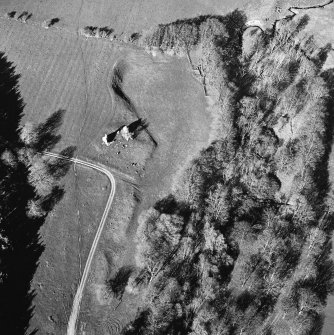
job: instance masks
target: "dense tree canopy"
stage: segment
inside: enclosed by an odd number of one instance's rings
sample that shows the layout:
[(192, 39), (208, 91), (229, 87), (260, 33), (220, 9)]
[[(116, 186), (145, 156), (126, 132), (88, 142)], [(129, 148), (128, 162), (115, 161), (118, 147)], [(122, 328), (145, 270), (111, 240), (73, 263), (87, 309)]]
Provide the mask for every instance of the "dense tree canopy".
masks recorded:
[(209, 79), (207, 83), (219, 91), (219, 110), (215, 118), (215, 139), (188, 168), (175, 194), (161, 201), (167, 206), (158, 204), (141, 216), (138, 231), (138, 266), (146, 279), (137, 282), (145, 299), (137, 319), (124, 330), (124, 334), (134, 334), (135, 330), (144, 334), (190, 334), (194, 335), (233, 334), (316, 334), (321, 328), (322, 312), (329, 292), (333, 289), (333, 267), (327, 247), (332, 229), (333, 214), (327, 200), (328, 188), (326, 167), (331, 140), (331, 94), (328, 77), (322, 75), (322, 66), (326, 58), (327, 46), (320, 50), (310, 47), (313, 41), (302, 32), (308, 21), (307, 15), (298, 20), (283, 20), (272, 30), (256, 34), (244, 53), (242, 47), (245, 18), (241, 12), (236, 11), (225, 17), (203, 17), (163, 25), (141, 37), (140, 42), (149, 47), (155, 46), (167, 51), (172, 49), (178, 53), (201, 54), (196, 58), (203, 74)]

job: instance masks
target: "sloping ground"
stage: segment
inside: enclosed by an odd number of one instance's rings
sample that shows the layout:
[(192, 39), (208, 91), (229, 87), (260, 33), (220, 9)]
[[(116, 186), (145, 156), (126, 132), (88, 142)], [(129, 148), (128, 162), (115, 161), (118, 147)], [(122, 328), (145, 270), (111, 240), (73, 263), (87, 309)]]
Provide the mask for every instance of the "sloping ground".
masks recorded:
[[(168, 194), (172, 180), (179, 168), (203, 146), (207, 143), (210, 130), (210, 117), (206, 112), (206, 104), (202, 86), (196, 81), (186, 60), (164, 56), (153, 58), (143, 51), (108, 41), (84, 38), (69, 30), (53, 28), (43, 29), (40, 22), (32, 21), (25, 24), (14, 20), (0, 19), (0, 47), (14, 64), (17, 72), (21, 74), (20, 85), (22, 96), (26, 104), (24, 122), (39, 123), (61, 108), (65, 110), (64, 118), (60, 133), (63, 137), (55, 150), (71, 145), (78, 146), (75, 155), (119, 169), (124, 172), (138, 177), (138, 182), (142, 184), (141, 195), (146, 208), (158, 198)], [(82, 270), (95, 230), (103, 211), (107, 190), (102, 188), (105, 179), (89, 171), (78, 169), (77, 177), (71, 172), (64, 181), (66, 194), (41, 232), (41, 236), (46, 247), (33, 283), (37, 295), (34, 301), (35, 313), (31, 326), (39, 328), (42, 333), (63, 335), (76, 287), (80, 277), (80, 261)], [(109, 147), (103, 146), (101, 139), (103, 135), (123, 123), (134, 121), (138, 115), (146, 119), (148, 128), (158, 145), (145, 171), (144, 161), (152, 155), (152, 143), (145, 136), (133, 141), (125, 148), (119, 143)], [(118, 215), (108, 224), (104, 233), (106, 237), (103, 246), (109, 246), (113, 255), (117, 231), (112, 227), (129, 226), (133, 221), (130, 200), (121, 202), (121, 209), (127, 213), (125, 217)], [(121, 67), (122, 91), (130, 100), (137, 116), (111, 88), (112, 80), (119, 58), (126, 66)], [(132, 256), (126, 252), (133, 249), (131, 239), (127, 236), (121, 241), (128, 241), (128, 248), (120, 256), (128, 260)], [(141, 170), (136, 174), (137, 167), (130, 164), (134, 162), (141, 162)], [(97, 264), (94, 276), (99, 274), (101, 269)], [(124, 196), (116, 192), (116, 196), (123, 200)]]
[(58, 147), (63, 147), (65, 142), (78, 147), (76, 153), (98, 159), (106, 164), (118, 165), (124, 169), (128, 166), (129, 170), (134, 171), (129, 163), (137, 157), (136, 151), (141, 151), (140, 157), (145, 161), (150, 151), (146, 144), (133, 143), (132, 151), (128, 151), (125, 157), (128, 164), (124, 163), (124, 158), (113, 161), (107, 154), (108, 148), (101, 145), (101, 137), (120, 122), (134, 121), (135, 117), (121, 106), (117, 108), (112, 103), (112, 98), (108, 88), (111, 78), (114, 64), (118, 58), (124, 58), (127, 51), (117, 47), (109, 41), (82, 38), (73, 33), (62, 30), (51, 29), (45, 30), (38, 25), (30, 24), (24, 24), (14, 21), (0, 20), (0, 26), (3, 32), (0, 38), (0, 46), (17, 67), (16, 71), (22, 75), (20, 82), (23, 97), (26, 104), (24, 121), (40, 122), (59, 109), (65, 109), (65, 116), (63, 121), (62, 140)]
[(133, 242), (126, 232), (128, 226), (131, 222), (132, 213), (135, 203), (133, 196), (134, 191), (132, 187), (124, 182), (118, 181), (116, 186), (117, 190), (110, 215), (110, 223), (104, 234), (101, 237), (96, 256), (84, 294), (77, 329), (81, 330), (83, 334), (97, 334), (106, 335), (119, 333), (130, 318), (134, 317), (138, 304), (138, 297), (130, 294), (123, 297), (122, 301), (114, 296), (107, 288), (106, 281), (113, 277), (121, 267), (125, 267), (132, 268), (133, 260), (128, 251), (133, 249)]
[[(26, 120), (37, 122), (44, 119), (58, 109), (66, 109), (63, 131), (63, 142), (78, 145), (78, 133), (87, 125), (103, 131), (102, 125), (106, 124), (111, 108), (111, 103), (106, 84), (108, 74), (115, 56), (112, 45), (94, 40), (78, 39), (76, 35), (70, 33), (46, 30), (38, 26), (18, 23), (19, 22), (1, 20), (0, 25), (2, 33), (0, 39), (0, 46), (17, 67), (16, 71), (22, 75), (20, 82), (23, 97), (26, 104)], [(87, 120), (85, 117), (93, 111), (95, 116)], [(88, 92), (93, 89), (96, 93)]]
[(156, 63), (147, 64), (143, 66), (136, 60), (137, 56), (133, 54), (128, 63), (133, 65), (125, 83), (125, 90), (130, 92), (140, 108), (141, 116), (147, 119), (151, 133), (158, 145), (152, 157), (145, 167), (146, 173), (142, 182), (143, 206), (147, 207), (153, 204), (155, 200), (167, 194), (172, 184), (180, 166), (182, 166), (206, 145), (209, 136), (211, 117), (206, 108), (206, 102), (202, 86), (198, 81), (194, 80), (192, 72), (186, 60), (172, 57), (157, 58)]
[(46, 224), (42, 227), (41, 232), (45, 246), (45, 250), (40, 259), (40, 264), (35, 274), (32, 286), (36, 291), (34, 316), (31, 322), (31, 330), (38, 328), (42, 334), (57, 334), (62, 335), (66, 333), (67, 323), (72, 307), (72, 303), (97, 227), (109, 193), (109, 185), (106, 177), (88, 168), (76, 166), (66, 177), (63, 181), (65, 185), (65, 195), (60, 205), (58, 205), (48, 218)]
[[(152, 149), (147, 137), (143, 146), (135, 142), (131, 144), (132, 148), (107, 147), (101, 145), (101, 139), (103, 135), (125, 123), (134, 121), (137, 117), (118, 99), (112, 96), (113, 92), (109, 92), (115, 65), (120, 58), (126, 66), (122, 69), (123, 89), (133, 102), (139, 116), (147, 119), (150, 131), (157, 137), (158, 149), (155, 161), (160, 168), (152, 167), (149, 171), (149, 179), (154, 175), (155, 180), (149, 183), (155, 184), (163, 178), (165, 184), (169, 184), (168, 175), (161, 172), (170, 166), (175, 174), (175, 162), (186, 159), (185, 152), (194, 152), (207, 141), (209, 119), (202, 112), (205, 108), (205, 102), (201, 85), (194, 79), (186, 61), (170, 57), (152, 59), (146, 52), (127, 49), (109, 41), (82, 38), (73, 33), (55, 29), (46, 30), (37, 25), (22, 23), (10, 20), (0, 20), (0, 28), (3, 32), (0, 37), (0, 46), (17, 66), (17, 72), (23, 74), (20, 81), (23, 97), (26, 104), (26, 121), (41, 122), (57, 109), (66, 109), (62, 130), (62, 140), (58, 146), (73, 145), (78, 147), (76, 154), (98, 160), (107, 165), (117, 166), (130, 173), (136, 172), (129, 162), (141, 162), (142, 168), (145, 159)], [(169, 158), (168, 152), (178, 153), (173, 162)], [(116, 151), (121, 151), (120, 155), (116, 155)]]
[[(117, 166), (128, 172), (135, 172), (130, 163), (146, 157), (151, 153), (151, 144), (147, 140), (142, 146), (134, 141), (128, 149), (101, 146), (101, 138), (106, 133), (125, 123), (134, 121), (138, 115), (146, 118), (153, 133), (158, 134), (164, 133), (163, 129), (169, 128), (171, 132), (161, 136), (159, 147), (166, 145), (170, 148), (171, 140), (175, 140), (176, 134), (183, 133), (178, 139), (187, 149), (189, 144), (197, 147), (196, 140), (202, 141), (201, 136), (189, 122), (197, 122), (195, 118), (189, 116), (195, 112), (201, 119), (199, 124), (206, 123), (207, 117), (202, 115), (205, 105), (201, 86), (193, 79), (191, 71), (185, 69), (186, 62), (171, 58), (156, 61), (143, 51), (132, 49), (104, 40), (86, 39), (64, 30), (51, 29), (46, 30), (35, 24), (25, 24), (10, 20), (0, 20), (0, 28), (3, 32), (0, 37), (0, 48), (4, 50), (16, 66), (16, 71), (22, 75), (20, 81), (22, 95), (26, 104), (25, 113), (25, 121), (41, 122), (58, 109), (64, 109), (65, 113), (62, 130), (62, 139), (58, 146), (73, 145), (78, 147), (76, 154), (99, 160), (104, 164)], [(116, 98), (113, 106), (113, 93), (110, 88), (115, 65), (120, 58), (126, 64), (122, 79), (124, 89), (138, 111), (137, 116)], [(170, 122), (184, 128), (172, 130)], [(121, 156), (115, 155), (117, 151), (121, 151)], [(188, 122), (183, 124), (184, 119)], [(203, 133), (206, 138), (205, 129)], [(138, 81), (139, 85), (133, 82)]]

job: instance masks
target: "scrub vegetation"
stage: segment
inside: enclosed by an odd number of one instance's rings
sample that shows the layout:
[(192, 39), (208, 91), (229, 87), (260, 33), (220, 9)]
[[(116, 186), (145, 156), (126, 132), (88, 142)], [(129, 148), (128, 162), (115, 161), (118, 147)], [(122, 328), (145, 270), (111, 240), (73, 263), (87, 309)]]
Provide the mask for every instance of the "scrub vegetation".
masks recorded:
[(333, 263), (329, 260), (330, 238), (333, 227), (332, 197), (328, 179), (327, 164), (332, 140), (333, 70), (321, 71), (330, 46), (317, 49), (313, 48), (312, 37), (307, 37), (303, 31), (308, 21), (307, 15), (298, 20), (286, 19), (276, 24), (274, 29), (253, 35), (247, 50), (243, 50), (242, 42), (246, 19), (241, 12), (236, 11), (224, 17), (204, 17), (174, 22), (136, 36), (136, 43), (166, 51), (172, 50), (191, 56), (192, 52), (201, 49), (201, 58), (197, 60), (208, 80), (208, 84), (219, 91), (219, 111), (215, 117), (215, 139), (188, 168), (174, 193), (161, 200), (140, 216), (137, 234), (137, 270), (132, 273), (128, 281), (128, 290), (137, 291), (143, 296), (143, 303), (135, 320), (123, 329), (123, 334), (190, 334), (194, 335), (225, 334), (321, 334), (322, 314), (328, 294), (333, 291)]

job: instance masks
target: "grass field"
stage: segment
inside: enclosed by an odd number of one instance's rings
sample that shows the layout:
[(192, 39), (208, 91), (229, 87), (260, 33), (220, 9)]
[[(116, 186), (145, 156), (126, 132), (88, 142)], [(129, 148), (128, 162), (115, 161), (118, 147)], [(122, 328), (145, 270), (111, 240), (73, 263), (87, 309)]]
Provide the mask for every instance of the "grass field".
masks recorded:
[[(82, 314), (81, 325), (88, 322), (87, 329), (96, 329), (96, 334), (100, 334), (100, 323), (113, 311), (113, 301), (99, 305), (91, 289), (105, 280), (105, 254), (111, 259), (119, 258), (119, 263), (131, 261), (133, 249), (132, 234), (136, 225), (136, 216), (140, 210), (153, 204), (157, 198), (166, 195), (171, 187), (171, 182), (179, 169), (201, 148), (207, 144), (210, 131), (210, 116), (206, 110), (206, 102), (201, 84), (195, 79), (186, 60), (161, 56), (154, 59), (144, 51), (105, 40), (86, 39), (69, 30), (52, 28), (44, 29), (35, 22), (22, 23), (15, 20), (0, 19), (0, 47), (16, 67), (16, 71), (20, 74), (20, 87), (22, 96), (26, 104), (24, 122), (40, 123), (60, 108), (66, 111), (60, 131), (62, 138), (56, 148), (56, 152), (67, 146), (77, 146), (75, 155), (95, 163), (100, 163), (137, 178), (140, 189), (141, 204), (134, 207), (132, 189), (116, 188), (115, 206), (111, 211), (110, 223), (106, 226), (100, 248), (93, 265), (92, 278), (87, 288), (87, 298), (92, 308), (92, 315)], [(58, 205), (41, 231), (41, 237), (46, 247), (32, 285), (36, 290), (35, 311), (31, 326), (39, 329), (46, 334), (64, 334), (74, 295), (80, 276), (80, 262), (83, 268), (98, 223), (103, 211), (108, 193), (107, 180), (102, 176), (90, 170), (78, 168), (76, 176), (72, 170), (63, 181), (66, 187), (65, 197)], [(103, 146), (101, 139), (105, 133), (117, 129), (120, 125), (135, 121), (138, 116), (145, 118), (148, 124), (148, 129), (157, 143), (157, 148), (143, 131), (136, 140), (129, 143), (117, 142), (109, 147)], [(110, 89), (115, 69), (121, 59), (122, 92), (131, 100), (135, 113)], [(133, 299), (121, 308), (128, 311)], [(124, 246), (120, 251), (117, 247), (120, 240)]]
[[(132, 50), (104, 40), (86, 39), (69, 32), (52, 29), (46, 30), (36, 25), (24, 24), (14, 21), (0, 20), (0, 27), (4, 32), (0, 38), (0, 46), (16, 66), (16, 71), (22, 75), (20, 82), (23, 97), (26, 104), (26, 114), (25, 121), (42, 122), (56, 110), (65, 109), (62, 131), (62, 139), (59, 144), (59, 148), (65, 145), (77, 145), (76, 154), (99, 160), (104, 164), (118, 166), (131, 173), (131, 162), (151, 153), (149, 142), (142, 146), (134, 142), (126, 149), (101, 146), (101, 138), (105, 133), (115, 129), (122, 124), (133, 121), (137, 118), (116, 101), (114, 107), (107, 87), (111, 80), (113, 65), (120, 59), (125, 59), (128, 69), (124, 74), (124, 88), (128, 96), (130, 96), (137, 108), (140, 116), (147, 118), (153, 133), (159, 135), (160, 147), (170, 145), (169, 140), (175, 140), (175, 135), (180, 133), (180, 129), (173, 129), (173, 125), (185, 120), (182, 143), (187, 143), (195, 134), (197, 140), (201, 141), (201, 137), (191, 125), (191, 119), (184, 113), (192, 113), (191, 109), (194, 101), (199, 111), (205, 107), (205, 101), (197, 94), (203, 90), (198, 83), (193, 80), (190, 70), (185, 70), (186, 62), (171, 58), (156, 62), (143, 51)], [(121, 151), (119, 157), (113, 154), (113, 159), (107, 154), (113, 150)], [(197, 91), (189, 90), (185, 96), (181, 90), (188, 90), (189, 85)], [(129, 162), (128, 166), (123, 165), (125, 160)], [(135, 153), (140, 151), (145, 151), (139, 155)], [(189, 129), (192, 133), (188, 134)]]

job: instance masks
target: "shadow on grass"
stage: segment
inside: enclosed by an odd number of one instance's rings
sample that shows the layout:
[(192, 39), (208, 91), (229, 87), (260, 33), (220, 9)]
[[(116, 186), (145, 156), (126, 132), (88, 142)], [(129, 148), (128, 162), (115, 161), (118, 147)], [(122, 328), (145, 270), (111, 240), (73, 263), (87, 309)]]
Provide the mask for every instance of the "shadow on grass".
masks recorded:
[(0, 81), (1, 83), (0, 88), (1, 100), (2, 100), (0, 108), (0, 133), (1, 139), (0, 146), (0, 150), (3, 150), (3, 146), (10, 144), (16, 148), (20, 146), (20, 141), (17, 134), (20, 126), (20, 121), (22, 117), (23, 113), (24, 104), (17, 87), (20, 75), (16, 74), (12, 63), (7, 61), (4, 53), (0, 53)]
[(144, 335), (147, 333), (147, 329), (150, 324), (150, 313), (147, 309), (143, 311), (139, 312), (136, 318), (133, 322), (133, 323), (129, 325), (122, 330), (121, 335)]
[(110, 291), (114, 294), (116, 298), (121, 299), (124, 293), (129, 279), (134, 270), (134, 267), (130, 266), (122, 266), (118, 271), (115, 276), (107, 281), (107, 285)]
[(35, 130), (36, 136), (34, 143), (34, 147), (37, 151), (42, 152), (46, 150), (50, 150), (54, 148), (56, 144), (60, 141), (61, 136), (58, 133), (59, 130), (63, 121), (63, 117), (66, 110), (59, 110), (55, 112), (49, 117), (48, 117), (46, 121), (37, 126)]
[(104, 34), (102, 33), (104, 33), (107, 37), (111, 35), (114, 31), (114, 29), (107, 26), (103, 27), (100, 28), (100, 33)]
[[(115, 66), (114, 71), (112, 77), (112, 81), (111, 86), (114, 93), (123, 103), (130, 112), (134, 114), (134, 115), (137, 119), (141, 120), (140, 116), (135, 106), (123, 89), (123, 85), (124, 75), (127, 69), (126, 66), (125, 62), (121, 62)], [(155, 139), (151, 133), (147, 128), (143, 128), (149, 137), (155, 147), (157, 147), (157, 143)]]
[(139, 118), (139, 119), (135, 121), (128, 125), (129, 132), (134, 134), (133, 137), (134, 138), (136, 138), (139, 134), (142, 131), (147, 129), (149, 125), (146, 119)]
[(17, 11), (12, 11), (8, 13), (7, 14), (8, 18), (15, 18), (16, 12)]
[[(29, 323), (34, 311), (33, 300), (36, 294), (31, 285), (34, 274), (39, 264), (39, 259), (45, 248), (39, 232), (40, 228), (44, 223), (49, 212), (64, 195), (63, 189), (58, 186), (54, 186), (49, 194), (43, 197), (38, 195), (35, 188), (29, 181), (30, 165), (20, 158), (22, 153), (28, 148), (20, 136), (21, 132), (20, 123), (23, 113), (24, 105), (18, 89), (18, 81), (19, 77), (16, 73), (12, 63), (8, 62), (4, 54), (0, 52), (0, 95), (1, 99), (0, 116), (0, 131), (1, 135), (0, 156), (0, 191), (1, 195), (0, 212), (0, 321), (1, 333), (15, 335), (28, 334)], [(56, 113), (44, 123), (37, 127), (38, 148), (41, 150), (49, 148), (60, 140), (60, 136), (54, 134), (60, 127), (63, 111)], [(28, 211), (31, 201), (41, 200), (41, 206), (44, 211), (40, 216), (29, 215)], [(61, 176), (67, 172), (66, 168), (60, 167), (61, 172), (54, 170), (54, 174)], [(4, 153), (10, 153), (11, 161), (5, 159)], [(37, 334), (37, 329), (30, 331), (29, 334)], [(67, 148), (68, 151), (73, 152), (74, 148)]]
[[(146, 120), (146, 119), (139, 118), (139, 119), (131, 123), (127, 126), (128, 128), (129, 133), (133, 134), (132, 135), (132, 139), (134, 139), (138, 136), (141, 131), (147, 131), (148, 125), (149, 125)], [(123, 125), (119, 127), (119, 128), (112, 132), (108, 134), (107, 135), (106, 139), (108, 143), (109, 143), (113, 142), (116, 138), (117, 134), (122, 131), (122, 129), (126, 126), (124, 125)]]
[(58, 18), (52, 18), (49, 23), (48, 26), (50, 27), (54, 25), (60, 21), (60, 19)]
[[(69, 170), (72, 163), (70, 161), (63, 159), (59, 158), (55, 158), (50, 161), (47, 166), (48, 172), (53, 178), (57, 180), (65, 176)], [(63, 150), (59, 153), (60, 155), (68, 157), (68, 158), (72, 158), (77, 147), (73, 146), (69, 146)]]

